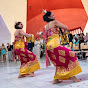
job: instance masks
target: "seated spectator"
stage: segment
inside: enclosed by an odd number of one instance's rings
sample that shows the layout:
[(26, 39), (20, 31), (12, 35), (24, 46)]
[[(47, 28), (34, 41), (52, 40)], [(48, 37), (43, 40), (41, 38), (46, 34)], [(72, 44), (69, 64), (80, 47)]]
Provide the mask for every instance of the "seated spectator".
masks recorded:
[(84, 42), (84, 34), (82, 34), (84, 33), (80, 34), (79, 38), (80, 44)]
[(80, 34), (77, 34), (77, 37), (79, 41)]
[(80, 44), (84, 42), (84, 34), (83, 33), (79, 35), (79, 50), (80, 48)]
[(77, 37), (75, 37), (75, 42), (74, 40), (73, 44), (79, 44), (79, 41)]
[(84, 41), (86, 41), (87, 43), (88, 39), (88, 34), (87, 32), (85, 38), (84, 36)]

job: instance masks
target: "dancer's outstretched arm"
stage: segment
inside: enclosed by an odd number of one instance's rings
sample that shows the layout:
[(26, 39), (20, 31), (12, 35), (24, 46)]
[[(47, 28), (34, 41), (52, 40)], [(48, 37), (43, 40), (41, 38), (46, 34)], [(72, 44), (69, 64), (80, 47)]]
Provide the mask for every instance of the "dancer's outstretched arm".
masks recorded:
[(26, 37), (31, 37), (32, 35), (24, 32), (23, 30), (20, 30), (19, 34), (20, 32), (20, 34), (25, 36)]

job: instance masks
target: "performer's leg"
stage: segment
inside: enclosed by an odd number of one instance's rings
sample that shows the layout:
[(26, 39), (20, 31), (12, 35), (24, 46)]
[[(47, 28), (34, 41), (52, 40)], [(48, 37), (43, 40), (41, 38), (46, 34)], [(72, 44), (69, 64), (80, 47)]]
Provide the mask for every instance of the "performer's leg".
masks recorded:
[(74, 76), (69, 78), (75, 82), (80, 82), (80, 80), (79, 80)]
[(3, 61), (6, 62), (6, 55), (4, 53), (3, 57)]
[(62, 81), (58, 79), (54, 79), (53, 82), (53, 84), (61, 83)]

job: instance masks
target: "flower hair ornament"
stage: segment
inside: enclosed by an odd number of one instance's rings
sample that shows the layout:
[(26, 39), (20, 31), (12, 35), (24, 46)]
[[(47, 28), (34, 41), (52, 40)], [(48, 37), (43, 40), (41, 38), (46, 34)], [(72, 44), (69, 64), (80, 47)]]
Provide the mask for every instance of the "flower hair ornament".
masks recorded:
[(42, 9), (42, 13), (45, 14), (49, 11), (45, 9)]
[(36, 34), (39, 36), (43, 34), (43, 32), (37, 32)]

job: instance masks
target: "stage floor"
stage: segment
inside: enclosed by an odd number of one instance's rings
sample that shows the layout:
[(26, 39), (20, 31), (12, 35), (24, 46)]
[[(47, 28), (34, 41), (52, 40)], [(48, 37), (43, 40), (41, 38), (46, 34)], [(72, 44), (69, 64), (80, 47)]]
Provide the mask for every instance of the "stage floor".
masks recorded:
[(0, 62), (0, 88), (88, 88), (88, 60), (84, 60), (80, 61), (79, 62), (82, 68), (83, 72), (77, 75), (76, 77), (82, 81), (78, 83), (74, 83), (73, 81), (69, 80), (63, 81), (62, 83), (56, 84), (52, 84), (52, 82), (55, 72), (55, 68), (52, 64), (50, 67), (46, 68), (45, 69), (46, 65), (45, 67), (45, 61), (44, 57), (42, 58), (40, 59), (42, 60), (39, 60), (41, 67), (41, 69), (35, 72), (36, 77), (27, 77), (18, 79), (19, 70), (20, 66), (20, 62), (19, 61), (17, 62), (10, 62), (10, 63), (8, 62), (4, 64), (5, 63)]

